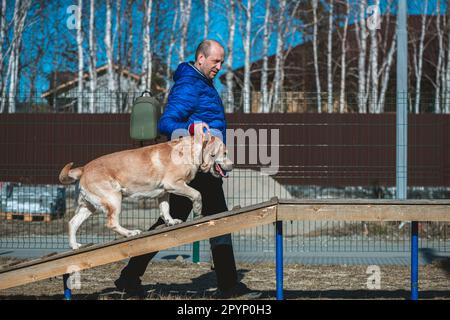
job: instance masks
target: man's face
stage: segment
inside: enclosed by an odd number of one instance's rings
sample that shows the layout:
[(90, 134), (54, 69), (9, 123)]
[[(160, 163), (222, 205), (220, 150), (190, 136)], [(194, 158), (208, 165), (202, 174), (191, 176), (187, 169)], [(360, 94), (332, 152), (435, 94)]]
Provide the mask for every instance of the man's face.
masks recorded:
[(220, 70), (224, 61), (224, 51), (222, 47), (216, 44), (212, 44), (210, 48), (208, 57), (205, 57), (202, 53), (198, 57), (198, 65), (200, 70), (205, 76), (211, 80), (215, 77)]

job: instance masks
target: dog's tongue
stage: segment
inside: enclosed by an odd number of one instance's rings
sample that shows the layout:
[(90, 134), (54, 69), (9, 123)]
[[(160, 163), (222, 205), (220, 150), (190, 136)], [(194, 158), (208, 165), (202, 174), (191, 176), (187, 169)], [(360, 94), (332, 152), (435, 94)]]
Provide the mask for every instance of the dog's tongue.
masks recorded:
[(226, 177), (226, 173), (225, 175), (222, 169), (219, 164), (216, 164), (216, 169), (222, 177)]

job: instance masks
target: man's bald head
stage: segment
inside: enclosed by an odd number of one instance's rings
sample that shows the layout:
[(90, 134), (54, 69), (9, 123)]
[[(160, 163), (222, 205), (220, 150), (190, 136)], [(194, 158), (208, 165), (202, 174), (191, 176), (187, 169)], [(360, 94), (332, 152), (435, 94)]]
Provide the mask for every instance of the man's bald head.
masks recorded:
[(202, 54), (206, 59), (210, 54), (212, 46), (217, 47), (222, 49), (223, 50), (224, 50), (223, 46), (218, 42), (214, 40), (206, 39), (207, 40), (203, 40), (198, 46), (195, 53), (195, 60), (197, 61), (199, 56)]
[(218, 42), (214, 40), (204, 40), (198, 45), (195, 55), (195, 67), (201, 71), (205, 76), (211, 80), (215, 77), (220, 70), (224, 61), (224, 49), (222, 45)]

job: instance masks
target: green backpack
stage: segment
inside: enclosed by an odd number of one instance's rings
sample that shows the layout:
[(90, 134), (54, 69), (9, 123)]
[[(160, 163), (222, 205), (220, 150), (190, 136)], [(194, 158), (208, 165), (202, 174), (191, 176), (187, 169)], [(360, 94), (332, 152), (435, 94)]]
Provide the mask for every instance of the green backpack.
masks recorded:
[[(157, 138), (158, 134), (158, 129), (157, 127), (159, 119), (161, 115), (161, 105), (159, 101), (154, 97), (153, 97), (149, 91), (144, 91), (141, 96), (136, 99), (132, 107), (130, 126), (130, 137), (133, 139), (142, 141), (145, 140), (152, 140)], [(148, 96), (144, 96), (147, 92)]]

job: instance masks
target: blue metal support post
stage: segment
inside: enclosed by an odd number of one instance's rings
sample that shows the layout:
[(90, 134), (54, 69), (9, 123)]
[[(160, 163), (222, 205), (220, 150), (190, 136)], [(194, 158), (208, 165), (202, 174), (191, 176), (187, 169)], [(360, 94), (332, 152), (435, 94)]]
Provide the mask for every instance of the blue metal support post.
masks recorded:
[(277, 221), (276, 224), (276, 300), (284, 300), (283, 291), (283, 230), (282, 221)]
[(418, 222), (412, 222), (411, 225), (411, 300), (418, 300), (418, 269), (419, 265), (418, 256)]
[(71, 300), (72, 296), (72, 293), (70, 288), (69, 287), (68, 283), (70, 276), (70, 274), (65, 274), (63, 275), (64, 291), (64, 300)]

